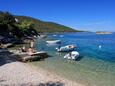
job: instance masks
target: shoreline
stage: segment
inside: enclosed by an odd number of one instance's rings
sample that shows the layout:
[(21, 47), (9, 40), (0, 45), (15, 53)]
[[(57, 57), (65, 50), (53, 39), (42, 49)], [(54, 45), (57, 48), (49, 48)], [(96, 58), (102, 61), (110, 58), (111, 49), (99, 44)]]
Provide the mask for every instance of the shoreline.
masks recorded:
[(20, 62), (15, 59), (16, 56), (12, 56), (12, 54), (11, 54), (6, 50), (7, 51), (2, 51), (1, 49), (0, 56), (0, 86), (86, 86), (76, 82), (74, 82), (65, 78), (64, 78), (60, 76), (55, 73), (51, 72), (40, 67), (36, 68), (35, 66), (25, 63)]
[[(86, 86), (78, 83), (76, 83), (74, 82), (61, 77), (53, 73), (43, 69), (39, 67), (39, 70), (38, 68), (36, 69), (35, 67), (31, 66), (28, 64), (20, 62), (10, 62), (12, 63), (5, 64), (1, 66), (0, 67), (0, 85), (5, 86), (3, 85), (14, 86), (23, 86), (21, 85), (26, 86), (52, 86), (52, 84), (54, 84), (53, 86)], [(48, 84), (50, 85), (45, 85)]]
[[(88, 60), (87, 57), (84, 60), (85, 56), (80, 62), (79, 64), (79, 61), (76, 65), (73, 63), (66, 66), (66, 63), (62, 64), (63, 65), (53, 65), (60, 63), (60, 61), (62, 61), (61, 63), (63, 63), (63, 61), (62, 59), (57, 59), (58, 61), (54, 60), (50, 60), (50, 58), (46, 59), (46, 61), (40, 62), (38, 61), (37, 65), (25, 64), (13, 62), (15, 64), (8, 64), (10, 65), (14, 65), (18, 64), (19, 68), (20, 66), (27, 67), (28, 72), (24, 70), (27, 68), (22, 68), (23, 70), (21, 71), (17, 67), (16, 72), (22, 73), (19, 75), (20, 80), (19, 79), (18, 81), (16, 76), (16, 82), (17, 84), (14, 86), (19, 86), (24, 84), (24, 86), (32, 85), (33, 86), (39, 86), (39, 85), (39, 84), (62, 84), (58, 86), (101, 86), (99, 85), (106, 86), (112, 86), (114, 83), (114, 77), (111, 76), (114, 76), (111, 71), (115, 72), (113, 70), (113, 69), (109, 68), (113, 65), (106, 63), (105, 63), (101, 61), (96, 61), (93, 59)], [(2, 81), (3, 82), (4, 82), (4, 78), (3, 77), (3, 81), (1, 77), (0, 78), (0, 85)], [(13, 47), (14, 49), (22, 46), (23, 45), (21, 45)], [(47, 68), (48, 64), (47, 62), (49, 62), (51, 67)], [(55, 69), (59, 67), (61, 67), (60, 70), (57, 70)], [(41, 75), (46, 78), (43, 78), (41, 80)], [(29, 76), (30, 77), (26, 76), (26, 72)], [(89, 64), (90, 62), (92, 66), (89, 66)], [(61, 68), (62, 69), (64, 69), (64, 73), (63, 70), (61, 72)], [(19, 80), (21, 83), (21, 84), (19, 83), (18, 82)], [(73, 64), (76, 66), (71, 66)], [(44, 66), (45, 64), (46, 68), (44, 68)], [(22, 71), (23, 72), (24, 71), (24, 75), (23, 75)], [(12, 81), (15, 80), (15, 79), (12, 79)], [(11, 68), (13, 67), (7, 66)], [(106, 67), (106, 71), (104, 70)], [(73, 70), (74, 68), (74, 71), (70, 71)], [(40, 86), (43, 86), (45, 85), (41, 85)], [(24, 45), (27, 46), (27, 44)], [(83, 65), (87, 64), (86, 65), (86, 66)], [(4, 69), (7, 70), (7, 69), (8, 68)], [(67, 71), (65, 70), (66, 68), (67, 70)], [(54, 69), (56, 71), (53, 71)], [(54, 85), (52, 86), (57, 86), (55, 85)], [(1, 69), (0, 71), (1, 74)], [(110, 79), (107, 78), (109, 77)], [(74, 83), (75, 85), (72, 84)], [(88, 61), (88, 65), (87, 63)], [(81, 66), (81, 70), (80, 68)], [(52, 68), (53, 70), (51, 70)], [(12, 73), (11, 71), (10, 73)], [(31, 75), (30, 73), (31, 71)], [(19, 73), (15, 73), (17, 74)], [(12, 77), (11, 75), (10, 77)], [(51, 61), (53, 62), (50, 62)], [(1, 65), (0, 67), (1, 68)], [(86, 69), (87, 68), (89, 69)], [(106, 72), (108, 73), (105, 73)], [(74, 74), (75, 73), (77, 74)], [(68, 77), (65, 77), (66, 76)], [(27, 80), (29, 81), (26, 81)], [(22, 83), (23, 82), (25, 83)], [(82, 84), (79, 84), (80, 83)], [(18, 85), (19, 84), (21, 85)], [(83, 84), (85, 85), (82, 85)]]

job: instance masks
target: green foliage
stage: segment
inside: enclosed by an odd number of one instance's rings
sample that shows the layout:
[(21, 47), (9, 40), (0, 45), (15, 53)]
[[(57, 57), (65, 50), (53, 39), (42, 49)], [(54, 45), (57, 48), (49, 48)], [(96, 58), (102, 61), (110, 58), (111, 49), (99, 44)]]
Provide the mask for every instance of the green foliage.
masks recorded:
[(13, 15), (12, 15), (8, 12), (0, 12), (0, 24), (4, 24), (2, 25), (7, 24), (11, 24), (15, 23), (15, 19)]
[(66, 27), (66, 26), (55, 23), (51, 22), (45, 22), (31, 17), (23, 16), (16, 16), (17, 19), (21, 22), (25, 20), (30, 21), (32, 21), (34, 24), (33, 29), (34, 29), (39, 32), (47, 32), (45, 33), (50, 32), (78, 32), (78, 30), (73, 29), (69, 27)]
[(13, 33), (14, 28), (15, 30), (14, 25), (15, 21), (15, 17), (8, 12), (0, 12), (0, 31), (1, 33), (0, 34), (7, 35), (10, 33), (14, 34)]
[(29, 29), (32, 25), (33, 23), (30, 21), (25, 20), (23, 21), (19, 24), (18, 25), (20, 29)]
[(25, 20), (23, 21), (19, 22), (21, 23), (16, 24), (17, 26), (22, 32), (25, 36), (30, 35), (36, 35), (37, 33), (37, 31), (33, 29), (34, 25), (33, 22), (28, 20), (29, 21)]
[[(30, 36), (37, 35), (38, 32), (42, 33), (43, 32), (49, 33), (50, 32), (78, 32), (78, 30), (75, 30), (69, 27), (66, 27), (66, 26), (51, 22), (45, 22), (37, 19), (31, 18), (33, 17), (21, 16), (15, 16), (11, 14), (8, 12), (0, 12), (0, 34), (5, 34), (12, 35), (16, 37), (21, 37)], [(18, 21), (18, 22), (16, 21), (17, 19)]]
[(15, 16), (10, 14), (11, 13), (5, 12), (0, 12), (0, 34), (5, 35), (11, 35), (15, 37), (19, 37), (17, 38), (22, 37), (28, 36), (37, 35), (37, 31), (33, 29), (34, 23), (33, 25), (32, 21), (27, 21), (27, 20), (15, 22), (17, 21), (14, 19), (16, 19)]

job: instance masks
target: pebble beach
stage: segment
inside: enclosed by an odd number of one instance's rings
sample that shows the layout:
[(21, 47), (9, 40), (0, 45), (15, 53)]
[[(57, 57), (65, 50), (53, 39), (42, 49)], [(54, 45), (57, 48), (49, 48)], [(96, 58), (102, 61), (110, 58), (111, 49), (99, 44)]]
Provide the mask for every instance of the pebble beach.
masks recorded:
[(26, 63), (19, 62), (11, 59), (11, 57), (4, 53), (3, 53), (1, 54), (0, 55), (0, 59), (4, 60), (2, 61), (6, 60), (6, 62), (5, 63), (0, 65), (0, 86), (84, 86), (84, 85), (68, 80), (57, 75), (53, 73), (48, 71), (41, 68), (37, 68), (37, 69), (34, 67)]

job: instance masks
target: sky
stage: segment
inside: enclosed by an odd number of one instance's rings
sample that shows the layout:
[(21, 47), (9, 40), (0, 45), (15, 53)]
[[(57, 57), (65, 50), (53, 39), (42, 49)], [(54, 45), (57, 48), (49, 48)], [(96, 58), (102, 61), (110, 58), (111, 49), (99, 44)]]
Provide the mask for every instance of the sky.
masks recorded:
[(29, 16), (46, 21), (54, 22), (71, 27), (75, 29), (77, 29), (87, 31), (115, 31), (115, 0), (0, 0), (0, 11), (8, 11), (13, 14), (16, 15), (22, 15)]

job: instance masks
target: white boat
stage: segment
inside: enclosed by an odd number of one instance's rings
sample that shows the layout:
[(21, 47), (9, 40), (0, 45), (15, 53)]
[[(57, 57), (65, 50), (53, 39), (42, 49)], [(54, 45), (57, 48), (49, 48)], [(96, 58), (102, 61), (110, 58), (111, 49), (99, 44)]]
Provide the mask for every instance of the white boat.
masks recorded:
[(50, 40), (45, 42), (49, 43), (47, 44), (56, 44), (61, 43), (61, 40)]
[(79, 52), (75, 51), (73, 51), (69, 53), (64, 56), (64, 59), (69, 59), (76, 60), (79, 56)]
[(65, 46), (57, 48), (55, 49), (59, 52), (65, 52), (72, 51), (77, 47), (74, 45), (68, 45), (66, 46)]

